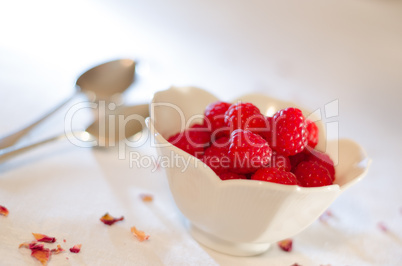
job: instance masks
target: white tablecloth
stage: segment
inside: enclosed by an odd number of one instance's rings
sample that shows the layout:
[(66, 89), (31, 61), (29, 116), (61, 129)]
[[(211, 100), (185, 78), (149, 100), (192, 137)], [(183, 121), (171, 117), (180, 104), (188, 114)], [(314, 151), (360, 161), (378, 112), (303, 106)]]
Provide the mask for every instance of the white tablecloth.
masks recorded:
[[(67, 252), (52, 256), (49, 265), (289, 265), (399, 265), (402, 261), (402, 238), (401, 155), (402, 143), (400, 136), (402, 128), (400, 107), (402, 78), (402, 37), (400, 33), (402, 8), (399, 2), (353, 1), (260, 2), (204, 1), (197, 3), (173, 0), (169, 1), (107, 2), (73, 2), (63, 5), (50, 2), (9, 2), (0, 12), (0, 137), (15, 130), (46, 112), (73, 92), (73, 84), (80, 73), (93, 64), (120, 57), (139, 58), (138, 82), (124, 95), (128, 104), (149, 100), (153, 92), (173, 85), (193, 85), (205, 88), (226, 100), (254, 91), (293, 101), (315, 110), (335, 100), (339, 101), (339, 114), (324, 122), (338, 122), (339, 136), (352, 138), (363, 146), (373, 162), (367, 177), (336, 200), (330, 208), (333, 215), (326, 223), (318, 221), (294, 238), (293, 252), (285, 253), (275, 245), (263, 255), (252, 257), (233, 257), (221, 254), (200, 245), (187, 233), (184, 219), (176, 207), (169, 191), (163, 170), (152, 171), (152, 167), (130, 167), (130, 159), (119, 160), (115, 148), (110, 150), (79, 148), (66, 141), (49, 144), (0, 165), (0, 204), (11, 210), (8, 217), (0, 216), (0, 265), (39, 265), (26, 249), (18, 249), (19, 244), (33, 239), (32, 232), (54, 236), (66, 250), (76, 244), (83, 244), (79, 254)], [(63, 132), (65, 108), (38, 128), (22, 142), (26, 143)], [(115, 216), (124, 215), (125, 219), (108, 228), (98, 220), (106, 211)], [(150, 234), (149, 241), (138, 242), (130, 232), (131, 225)], [(128, 150), (147, 156), (155, 155), (155, 151), (146, 144), (139, 148)], [(154, 194), (154, 202), (143, 203), (138, 196), (142, 193)], [(85, 115), (77, 124), (77, 128), (85, 128), (91, 119)], [(390, 229), (384, 233), (377, 224), (384, 223)], [(76, 97), (75, 102), (84, 100)]]

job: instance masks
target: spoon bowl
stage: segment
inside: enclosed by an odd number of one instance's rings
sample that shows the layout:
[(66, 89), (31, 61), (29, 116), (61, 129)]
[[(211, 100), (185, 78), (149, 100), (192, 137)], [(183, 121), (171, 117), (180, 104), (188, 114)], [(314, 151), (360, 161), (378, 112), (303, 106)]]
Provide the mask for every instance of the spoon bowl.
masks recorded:
[(96, 142), (93, 146), (100, 147), (113, 147), (120, 141), (127, 139), (139, 132), (146, 127), (145, 122), (145, 118), (149, 116), (149, 104), (141, 104), (143, 105), (125, 106), (120, 106), (113, 110), (108, 110), (104, 116), (97, 120), (88, 127), (85, 132), (91, 135)]
[(84, 73), (77, 79), (76, 84), (77, 91), (85, 93), (89, 96), (93, 96), (91, 100), (95, 101), (111, 99), (114, 95), (122, 93), (133, 83), (136, 63), (130, 59), (119, 59), (121, 60), (116, 60), (105, 63), (92, 68)]

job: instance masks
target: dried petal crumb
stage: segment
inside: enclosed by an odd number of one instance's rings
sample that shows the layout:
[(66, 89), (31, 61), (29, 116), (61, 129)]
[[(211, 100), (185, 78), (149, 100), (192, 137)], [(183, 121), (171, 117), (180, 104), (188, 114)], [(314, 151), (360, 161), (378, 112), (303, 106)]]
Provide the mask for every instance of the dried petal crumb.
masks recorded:
[(133, 226), (132, 228), (131, 226), (131, 231), (137, 239), (141, 242), (145, 240), (149, 240), (147, 239), (151, 236), (145, 234), (143, 231), (137, 230), (135, 226)]
[(289, 266), (303, 266), (299, 264), (297, 264), (299, 263), (295, 263)]
[(46, 235), (42, 234), (32, 233), (36, 240), (40, 242), (53, 243), (57, 240), (53, 237), (50, 237)]
[(51, 252), (55, 254), (58, 254), (64, 251), (66, 251), (59, 245), (58, 244), (56, 249), (52, 249)]
[(44, 248), (44, 244), (40, 243), (36, 242), (38, 241), (33, 241), (31, 242), (25, 242), (19, 245), (19, 248), (23, 248), (21, 247), (27, 248), (31, 250), (31, 256), (38, 260), (43, 264), (41, 265), (46, 265), (50, 258), (51, 252), (48, 248)]
[(35, 240), (30, 242), (25, 242), (19, 245), (19, 248), (23, 248), (22, 247), (33, 250), (43, 250), (44, 248), (44, 244), (40, 243), (39, 243)]
[(38, 243), (32, 243), (29, 245), (29, 249), (34, 250), (44, 250), (44, 244)]
[(386, 226), (384, 222), (379, 222), (377, 225), (380, 230), (384, 232), (388, 232), (389, 230), (387, 226)]
[(73, 247), (69, 249), (71, 251), (69, 252), (75, 253), (79, 253), (82, 245), (80, 244), (76, 244), (78, 245), (74, 245)]
[(327, 222), (329, 219), (334, 217), (333, 213), (329, 210), (325, 211), (319, 218), (319, 221), (323, 223), (327, 223)]
[(292, 245), (293, 243), (292, 239), (286, 239), (278, 242), (278, 246), (284, 251), (289, 252), (292, 250)]
[(5, 207), (1, 205), (0, 206), (0, 215), (6, 216), (7, 217), (9, 213), (9, 210)]
[(105, 224), (110, 226), (119, 221), (125, 220), (124, 219), (124, 217), (122, 216), (119, 218), (115, 218), (107, 213), (99, 219)]
[(47, 249), (36, 249), (32, 250), (31, 255), (32, 256), (36, 259), (40, 261), (43, 264), (41, 265), (46, 265), (50, 258), (51, 253), (49, 249), (45, 248)]
[(149, 194), (140, 194), (140, 198), (141, 198), (143, 202), (149, 202), (153, 201), (153, 196)]
[(23, 248), (29, 248), (30, 244), (32, 243), (36, 243), (36, 241), (32, 241), (31, 243), (27, 242), (21, 243), (19, 246), (19, 248), (25, 247)]

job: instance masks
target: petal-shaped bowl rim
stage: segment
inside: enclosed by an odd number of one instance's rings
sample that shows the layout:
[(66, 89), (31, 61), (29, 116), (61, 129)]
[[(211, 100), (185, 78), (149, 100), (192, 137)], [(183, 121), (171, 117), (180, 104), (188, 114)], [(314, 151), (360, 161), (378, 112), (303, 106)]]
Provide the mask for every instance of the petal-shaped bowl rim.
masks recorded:
[[(154, 111), (152, 105), (159, 94), (169, 92), (176, 93), (180, 93), (184, 90), (186, 91), (193, 90), (202, 92), (208, 94), (218, 100), (215, 96), (204, 90), (194, 87), (170, 87), (172, 88), (155, 93), (150, 108), (150, 116), (145, 122), (158, 143), (163, 144), (169, 149), (187, 159), (190, 159), (192, 164), (199, 164), (209, 169), (208, 178), (211, 178), (213, 183), (218, 186), (243, 186), (257, 187), (264, 186), (268, 188), (287, 192), (310, 193), (326, 191), (340, 191), (342, 192), (356, 183), (363, 179), (366, 174), (371, 163), (371, 159), (368, 158), (366, 153), (361, 146), (352, 140), (345, 138), (332, 141), (338, 141), (338, 143), (344, 143), (349, 145), (353, 145), (361, 152), (361, 159), (353, 164), (356, 165), (361, 165), (362, 172), (342, 185), (336, 184), (319, 187), (303, 187), (295, 185), (285, 185), (268, 182), (252, 180), (221, 180), (212, 169), (205, 165), (202, 161), (171, 144), (159, 133), (155, 126), (154, 121), (155, 112)], [(253, 94), (246, 94), (233, 100), (227, 102), (235, 102), (241, 99), (248, 99), (253, 98), (260, 99), (262, 98), (273, 102), (279, 105), (285, 105), (300, 108), (305, 113), (306, 109), (292, 102), (273, 98), (263, 94), (251, 93)], [(321, 131), (325, 128), (321, 125), (321, 129)]]

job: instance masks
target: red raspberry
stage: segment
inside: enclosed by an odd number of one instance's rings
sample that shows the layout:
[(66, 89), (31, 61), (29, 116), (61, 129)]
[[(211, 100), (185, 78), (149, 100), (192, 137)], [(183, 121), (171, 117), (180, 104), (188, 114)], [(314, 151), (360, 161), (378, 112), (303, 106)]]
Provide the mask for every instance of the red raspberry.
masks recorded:
[(270, 164), (269, 163), (268, 167), (272, 167), (277, 168), (281, 170), (287, 171), (287, 172), (291, 171), (291, 165), (290, 161), (288, 157), (282, 154), (280, 154), (275, 151), (273, 151)]
[(212, 136), (213, 139), (218, 139), (218, 138), (226, 135), (229, 136), (230, 134), (229, 128), (226, 126), (225, 119), (225, 113), (231, 105), (232, 104), (224, 102), (218, 101), (213, 103), (212, 103), (207, 106), (204, 113), (206, 124), (210, 123), (211, 126)]
[(253, 180), (265, 181), (270, 182), (287, 185), (297, 185), (297, 181), (296, 177), (293, 173), (284, 171), (279, 169), (270, 167), (271, 168), (261, 168), (250, 178)]
[(302, 151), (306, 147), (307, 143), (307, 133), (305, 119), (300, 109), (294, 108), (286, 108), (275, 113), (273, 117), (274, 121), (273, 134), (273, 138), (271, 144), (272, 148), (277, 151), (287, 156), (296, 154)]
[(219, 175), (220, 179), (222, 180), (239, 179), (247, 179), (245, 175), (235, 173), (231, 172), (224, 172), (220, 174)]
[(277, 168), (281, 170), (288, 171), (288, 172), (291, 171), (291, 164), (288, 156), (286, 156), (275, 151), (272, 151), (272, 155), (271, 160), (269, 164), (264, 166), (265, 167), (272, 167)]
[(225, 122), (232, 132), (237, 129), (248, 130), (256, 134), (264, 135), (267, 127), (267, 123), (264, 116), (260, 112), (260, 111), (257, 107), (250, 103), (244, 103), (238, 102), (240, 103), (232, 104), (228, 109), (225, 114)]
[(304, 152), (302, 152), (288, 157), (290, 161), (291, 165), (291, 170), (293, 173), (299, 163), (303, 161), (307, 161), (309, 158), (309, 154)]
[(265, 117), (266, 125), (266, 130), (261, 134), (264, 139), (266, 139), (270, 146), (271, 146), (272, 141), (273, 125), (273, 117), (269, 117), (267, 116)]
[(172, 144), (186, 152), (200, 159), (204, 153), (204, 148), (208, 147), (210, 142), (210, 138), (211, 132), (203, 125), (195, 124), (188, 129), (183, 132), (178, 133), (168, 138), (168, 142)]
[(311, 161), (305, 161), (300, 163), (296, 168), (294, 174), (296, 175), (299, 185), (305, 187), (317, 187), (329, 185), (333, 183), (329, 173), (327, 169), (318, 163)]
[(227, 137), (223, 137), (213, 142), (211, 146), (205, 150), (204, 157), (203, 155), (202, 161), (206, 164), (218, 175), (223, 172), (227, 172), (229, 168), (230, 162), (229, 155), (228, 157), (229, 143), (229, 138)]
[(230, 143), (229, 150), (228, 154), (230, 159), (231, 165), (231, 171), (242, 174), (253, 173), (259, 168), (265, 165), (268, 165), (271, 159), (272, 151), (267, 142), (262, 137), (247, 130), (238, 129), (233, 131), (230, 138)]
[(335, 171), (334, 164), (331, 158), (325, 153), (321, 152), (317, 150), (311, 150), (311, 152), (308, 157), (308, 159), (309, 161), (313, 161), (318, 163), (327, 169), (331, 177), (331, 180), (334, 181), (335, 179)]
[(319, 130), (316, 124), (313, 122), (309, 120), (306, 120), (306, 129), (308, 133), (308, 138), (307, 136), (308, 142), (308, 144), (307, 145), (312, 148), (315, 148), (318, 143), (319, 137)]

